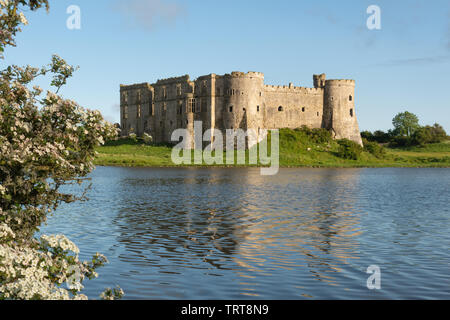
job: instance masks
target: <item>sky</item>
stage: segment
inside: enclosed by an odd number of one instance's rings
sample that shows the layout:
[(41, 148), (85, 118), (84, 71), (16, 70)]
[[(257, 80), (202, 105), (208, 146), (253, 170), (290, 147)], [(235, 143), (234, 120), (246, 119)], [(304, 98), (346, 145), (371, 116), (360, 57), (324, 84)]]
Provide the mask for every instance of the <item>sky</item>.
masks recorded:
[[(81, 67), (60, 93), (66, 98), (74, 100), (84, 107), (100, 110), (108, 121), (119, 122), (119, 85), (146, 82), (152, 83), (160, 79), (188, 74), (194, 79), (199, 76), (213, 73), (222, 74), (238, 71), (257, 71), (265, 73), (265, 84), (286, 85), (291, 81), (297, 86), (312, 87), (312, 74), (326, 73), (328, 79), (356, 79), (355, 103), (360, 130), (387, 130), (392, 128), (392, 118), (399, 112), (408, 111), (417, 114), (422, 125), (439, 123), (450, 133), (450, 0), (423, 1), (419, 0), (341, 0), (304, 1), (300, 0), (224, 0), (50, 0), (50, 11), (26, 12), (29, 23), (18, 36), (16, 49), (9, 47), (5, 53), (6, 59), (0, 62), (0, 69), (9, 64), (41, 66), (49, 63), (52, 54), (58, 54), (70, 64)], [(380, 7), (381, 30), (371, 30), (366, 26), (369, 15), (366, 10), (371, 4)], [(72, 16), (66, 12), (71, 4), (80, 7), (81, 29), (68, 29), (67, 20)]]

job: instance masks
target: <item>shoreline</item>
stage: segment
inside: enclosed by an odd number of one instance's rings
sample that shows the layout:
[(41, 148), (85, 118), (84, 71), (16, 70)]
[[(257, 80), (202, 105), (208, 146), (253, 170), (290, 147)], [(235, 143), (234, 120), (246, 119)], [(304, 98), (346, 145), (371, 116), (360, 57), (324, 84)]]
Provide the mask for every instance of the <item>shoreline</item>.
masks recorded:
[[(95, 164), (96, 167), (111, 167), (134, 168), (155, 168), (162, 169), (166, 168), (193, 169), (209, 168), (232, 169), (245, 169), (252, 168), (256, 169), (265, 168), (269, 168), (269, 166), (237, 165), (131, 165), (121, 164), (123, 165), (115, 164)], [(440, 169), (445, 168), (449, 169), (450, 165), (425, 165), (421, 166), (413, 165), (408, 166), (403, 164), (396, 166), (382, 166), (384, 165), (376, 166), (361, 165), (347, 166), (337, 166), (315, 165), (307, 166), (309, 165), (286, 166), (279, 166), (280, 169), (303, 169), (301, 168), (310, 169), (369, 169), (406, 168), (427, 168)]]

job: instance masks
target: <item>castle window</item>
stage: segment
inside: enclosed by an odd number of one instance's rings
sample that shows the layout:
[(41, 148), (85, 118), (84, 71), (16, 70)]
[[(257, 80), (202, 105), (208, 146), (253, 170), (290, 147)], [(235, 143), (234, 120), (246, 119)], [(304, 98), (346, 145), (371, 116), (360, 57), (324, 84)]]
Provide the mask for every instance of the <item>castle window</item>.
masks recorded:
[(230, 106), (229, 108), (229, 112), (233, 112), (233, 106)]
[(180, 96), (181, 96), (182, 92), (181, 84), (177, 84), (177, 95)]
[(334, 97), (329, 98), (332, 100), (330, 101), (334, 101)]
[(182, 101), (180, 101), (182, 100), (178, 101), (178, 108), (177, 112), (178, 114), (182, 114)]
[(352, 118), (354, 114), (353, 109), (350, 109), (350, 115)]
[(243, 112), (245, 113), (246, 112), (246, 108), (243, 108)]
[(232, 95), (235, 95), (235, 89), (232, 89)]
[(302, 107), (302, 112), (305, 112), (306, 110), (306, 108), (304, 107)]
[(141, 107), (139, 104), (137, 107), (137, 118), (140, 118), (141, 116)]
[(162, 89), (162, 93), (163, 99), (166, 99), (167, 98), (167, 94), (166, 87), (163, 87)]
[(163, 102), (162, 109), (164, 112), (167, 111), (167, 105), (168, 104), (164, 103)]
[(258, 104), (257, 108), (257, 112), (261, 111), (260, 110), (260, 106)]
[(283, 111), (283, 107), (281, 106), (279, 106), (278, 109), (279, 112), (282, 112)]
[(196, 102), (196, 99), (189, 99), (188, 102), (187, 107), (187, 111), (185, 112), (189, 113), (192, 113), (194, 110)]
[(320, 113), (318, 111), (317, 114), (318, 118), (320, 115)]
[(353, 98), (351, 94), (349, 97), (349, 101), (353, 101)]

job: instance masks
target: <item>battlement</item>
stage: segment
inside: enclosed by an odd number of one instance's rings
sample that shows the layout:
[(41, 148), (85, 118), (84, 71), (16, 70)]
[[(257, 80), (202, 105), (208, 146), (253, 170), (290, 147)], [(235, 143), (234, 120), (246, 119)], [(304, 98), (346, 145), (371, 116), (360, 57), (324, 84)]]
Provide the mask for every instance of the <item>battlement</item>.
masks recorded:
[(162, 85), (169, 84), (177, 82), (189, 82), (190, 80), (190, 76), (188, 75), (183, 75), (185, 76), (167, 78), (165, 79), (159, 79), (156, 83), (156, 85)]
[(140, 83), (136, 84), (126, 85), (120, 84), (120, 90), (126, 90), (143, 89), (147, 89), (151, 90), (152, 88), (151, 84), (150, 84), (146, 82), (144, 83)]
[(226, 74), (221, 77), (225, 77), (242, 78), (255, 78), (264, 79), (264, 73), (251, 71), (247, 72), (248, 73), (238, 71), (234, 71), (230, 73), (232, 74)]
[(289, 86), (283, 85), (284, 86), (276, 85), (265, 85), (265, 91), (268, 92), (292, 93), (305, 94), (320, 94), (323, 92), (323, 88), (316, 88), (302, 87), (290, 85)]
[(343, 79), (329, 79), (331, 80), (326, 80), (326, 85), (337, 86), (355, 86), (355, 80)]

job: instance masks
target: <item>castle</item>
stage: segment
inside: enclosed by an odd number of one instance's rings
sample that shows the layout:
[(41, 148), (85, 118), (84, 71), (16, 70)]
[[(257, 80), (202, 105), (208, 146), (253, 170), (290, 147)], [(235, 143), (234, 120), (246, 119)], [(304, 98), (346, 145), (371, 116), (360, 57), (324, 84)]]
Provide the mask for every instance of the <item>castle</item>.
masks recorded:
[(287, 86), (265, 85), (264, 74), (257, 72), (233, 72), (225, 75), (210, 74), (191, 81), (189, 75), (160, 80), (153, 84), (146, 83), (120, 86), (121, 104), (120, 102), (122, 135), (134, 133), (140, 136), (146, 133), (152, 136), (155, 142), (171, 142), (171, 135), (174, 130), (180, 128), (188, 129), (190, 133), (194, 134), (194, 121), (202, 121), (204, 129), (218, 129), (222, 131), (229, 129), (253, 129), (257, 132), (262, 129), (298, 128), (302, 126), (313, 128), (325, 128), (331, 131), (333, 138), (339, 139), (346, 138), (362, 145), (361, 137), (355, 111), (355, 80), (326, 80), (325, 74), (313, 76), (314, 88), (296, 87), (291, 83)]

